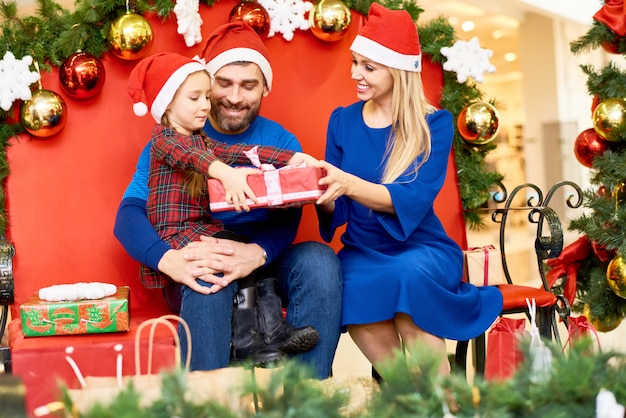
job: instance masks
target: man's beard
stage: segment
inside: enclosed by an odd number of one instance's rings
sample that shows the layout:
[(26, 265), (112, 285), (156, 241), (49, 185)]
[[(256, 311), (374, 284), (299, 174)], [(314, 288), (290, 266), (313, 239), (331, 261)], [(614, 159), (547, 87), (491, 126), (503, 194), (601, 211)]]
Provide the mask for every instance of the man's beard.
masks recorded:
[[(210, 113), (212, 119), (217, 122), (217, 123), (221, 129), (227, 132), (238, 132), (247, 129), (252, 122), (259, 114), (259, 107), (253, 108), (247, 105), (242, 105), (236, 106), (230, 105), (227, 101), (223, 100), (218, 102), (212, 102)], [(225, 114), (225, 110), (224, 108), (232, 110), (238, 110), (247, 109), (247, 112), (241, 117), (233, 117)]]

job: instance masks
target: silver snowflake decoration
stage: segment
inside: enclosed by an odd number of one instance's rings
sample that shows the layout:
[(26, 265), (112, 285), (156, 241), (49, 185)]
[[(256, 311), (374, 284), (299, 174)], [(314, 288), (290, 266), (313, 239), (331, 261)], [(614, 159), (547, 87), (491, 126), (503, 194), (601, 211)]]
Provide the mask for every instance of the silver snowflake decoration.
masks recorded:
[(32, 97), (31, 85), (40, 80), (40, 74), (36, 71), (30, 71), (29, 68), (33, 61), (32, 57), (28, 55), (24, 56), (21, 60), (17, 60), (12, 52), (7, 51), (0, 63), (0, 107), (5, 111), (9, 111), (15, 100), (30, 100)]
[(268, 34), (268, 38), (273, 36), (277, 33), (282, 33), (284, 39), (288, 41), (292, 41), (295, 30), (309, 30), (309, 24), (305, 14), (313, 8), (313, 3), (307, 1), (297, 0), (258, 0), (258, 3), (262, 5), (268, 12), (270, 19), (270, 29)]
[(456, 72), (457, 76), (458, 83), (465, 83), (470, 76), (477, 82), (484, 82), (484, 73), (493, 73), (497, 69), (488, 61), (493, 55), (493, 51), (481, 48), (477, 37), (473, 37), (469, 42), (459, 40), (451, 47), (444, 47), (440, 49), (441, 54), (447, 58), (443, 66), (443, 70)]

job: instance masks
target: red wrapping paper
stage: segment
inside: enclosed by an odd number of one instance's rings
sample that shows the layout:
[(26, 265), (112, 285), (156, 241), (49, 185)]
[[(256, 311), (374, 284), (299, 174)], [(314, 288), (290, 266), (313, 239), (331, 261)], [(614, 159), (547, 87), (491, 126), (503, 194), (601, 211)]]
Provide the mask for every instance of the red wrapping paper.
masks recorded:
[[(287, 166), (280, 169), (265, 171), (247, 176), (247, 181), (259, 201), (255, 204), (248, 198), (247, 203), (250, 208), (267, 207), (283, 207), (298, 206), (315, 202), (323, 193), (326, 187), (321, 187), (317, 182), (324, 176), (322, 168), (312, 167)], [(220, 181), (216, 179), (208, 179), (208, 187), (211, 212), (217, 212), (234, 210), (234, 206), (225, 202), (225, 191)]]

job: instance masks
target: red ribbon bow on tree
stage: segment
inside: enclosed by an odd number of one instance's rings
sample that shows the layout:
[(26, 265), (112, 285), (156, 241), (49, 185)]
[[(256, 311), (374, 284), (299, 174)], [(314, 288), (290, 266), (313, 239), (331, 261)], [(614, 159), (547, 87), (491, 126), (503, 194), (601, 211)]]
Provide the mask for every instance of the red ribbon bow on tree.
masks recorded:
[(626, 6), (623, 0), (606, 0), (604, 6), (593, 15), (594, 20), (604, 24), (616, 34), (621, 37), (626, 36)]
[(577, 279), (577, 274), (584, 259), (586, 259), (592, 249), (591, 244), (585, 235), (564, 248), (561, 254), (557, 258), (551, 259), (546, 262), (552, 269), (545, 275), (550, 289), (559, 277), (566, 276), (566, 280), (564, 286), (564, 295), (571, 305), (576, 295)]

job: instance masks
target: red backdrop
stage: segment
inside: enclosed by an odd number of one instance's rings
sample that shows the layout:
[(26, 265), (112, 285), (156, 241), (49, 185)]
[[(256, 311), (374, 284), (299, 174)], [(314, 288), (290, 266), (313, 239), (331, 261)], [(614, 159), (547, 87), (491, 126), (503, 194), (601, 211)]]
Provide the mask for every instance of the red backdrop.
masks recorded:
[[(138, 266), (124, 251), (112, 234), (116, 210), (124, 190), (133, 172), (138, 155), (148, 139), (153, 122), (150, 117), (139, 118), (133, 115), (131, 101), (126, 92), (126, 80), (135, 63), (107, 54), (102, 58), (106, 71), (106, 80), (102, 93), (91, 99), (80, 101), (65, 95), (60, 86), (57, 73), (44, 74), (43, 87), (61, 94), (68, 106), (67, 124), (59, 134), (44, 140), (24, 135), (12, 141), (9, 151), (10, 174), (7, 184), (9, 221), (8, 236), (17, 249), (14, 261), (15, 291), (14, 317), (21, 302), (40, 288), (54, 284), (84, 281), (102, 281), (120, 284), (130, 284), (134, 307), (143, 306), (150, 297), (152, 305), (162, 303), (160, 295), (141, 289), (138, 279)], [(263, 103), (262, 114), (280, 122), (300, 139), (306, 152), (323, 158), (327, 118), (336, 106), (349, 104), (356, 100), (355, 87), (349, 75), (350, 61), (349, 46), (365, 18), (354, 13), (351, 26), (340, 42), (324, 43), (307, 31), (297, 31), (292, 41), (285, 41), (280, 34), (264, 41), (270, 51), (275, 77), (274, 89)], [(156, 34), (150, 52), (177, 51), (192, 56), (200, 52), (202, 44), (188, 49), (177, 32), (175, 17), (161, 23), (160, 18), (147, 16)], [(203, 39), (218, 25), (227, 22), (229, 14), (236, 1), (219, 1), (212, 7), (201, 5)], [(441, 68), (426, 64), (425, 71), (427, 93), (434, 102), (438, 101), (442, 83)], [(319, 239), (313, 207), (307, 207), (298, 240)], [(459, 207), (455, 179), (453, 175), (447, 182), (451, 192), (445, 199), (448, 212), (452, 198), (455, 207)], [(461, 228), (448, 228), (459, 242), (464, 242), (464, 232), (456, 210), (452, 217)]]
[[(131, 286), (131, 310), (166, 310), (159, 290), (144, 290), (139, 281), (138, 264), (129, 257), (112, 234), (118, 204), (134, 170), (137, 157), (148, 140), (153, 123), (150, 117), (139, 118), (133, 115), (131, 100), (126, 92), (126, 80), (136, 62), (124, 61), (108, 54), (102, 58), (107, 72), (104, 88), (97, 97), (84, 101), (78, 101), (64, 94), (58, 80), (58, 72), (43, 74), (43, 87), (61, 94), (68, 105), (67, 124), (58, 135), (44, 140), (23, 135), (13, 140), (8, 152), (11, 171), (6, 187), (9, 218), (8, 237), (17, 248), (14, 260), (15, 302), (12, 311), (13, 318), (19, 318), (19, 305), (38, 289), (55, 284), (85, 281), (101, 281)], [(306, 152), (323, 158), (327, 119), (335, 107), (356, 101), (355, 84), (350, 78), (350, 44), (365, 18), (354, 13), (351, 27), (339, 42), (324, 43), (308, 32), (297, 31), (292, 41), (285, 41), (280, 34), (265, 41), (271, 55), (275, 78), (273, 90), (263, 103), (262, 114), (281, 123), (299, 138)], [(14, 372), (23, 377), (27, 388), (27, 406), (30, 410), (59, 396), (51, 388), (59, 378), (76, 387), (77, 383), (64, 359), (64, 346), (86, 344), (74, 356), (87, 375), (111, 375), (113, 369), (99, 359), (112, 356), (111, 346), (125, 337), (117, 334), (72, 337), (45, 337), (24, 339), (19, 331), (19, 319), (12, 324), (11, 344)], [(454, 160), (451, 156), (446, 184), (436, 203), (436, 209), (450, 235), (465, 248), (465, 229), (456, 179)], [(182, 37), (177, 34), (175, 17), (162, 22), (160, 18), (147, 16), (156, 35), (150, 52), (177, 51), (192, 56), (200, 52), (202, 45), (187, 48)], [(223, 0), (211, 7), (201, 5), (203, 39), (217, 26), (227, 22), (230, 11), (238, 2)], [(442, 69), (425, 61), (424, 74), (427, 94), (433, 103), (438, 103), (442, 85)], [(297, 240), (319, 240), (316, 217), (312, 206), (307, 206)], [(340, 247), (337, 239), (331, 244), (336, 250)], [(130, 315), (138, 322), (140, 315)], [(130, 362), (124, 370), (132, 370)]]

